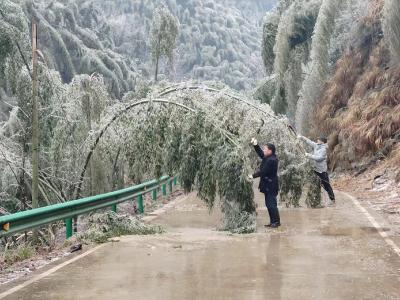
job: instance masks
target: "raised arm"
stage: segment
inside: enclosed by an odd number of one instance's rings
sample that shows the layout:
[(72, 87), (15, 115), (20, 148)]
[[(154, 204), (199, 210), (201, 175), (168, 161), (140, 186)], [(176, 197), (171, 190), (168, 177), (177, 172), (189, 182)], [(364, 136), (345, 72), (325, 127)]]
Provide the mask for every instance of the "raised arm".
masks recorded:
[(254, 148), (259, 157), (262, 159), (264, 158), (264, 154), (260, 146), (257, 144), (258, 145), (254, 145)]
[(317, 143), (314, 142), (307, 138), (303, 136), (299, 135), (298, 137), (299, 139), (304, 141), (305, 142), (310, 146), (314, 148), (317, 146)]

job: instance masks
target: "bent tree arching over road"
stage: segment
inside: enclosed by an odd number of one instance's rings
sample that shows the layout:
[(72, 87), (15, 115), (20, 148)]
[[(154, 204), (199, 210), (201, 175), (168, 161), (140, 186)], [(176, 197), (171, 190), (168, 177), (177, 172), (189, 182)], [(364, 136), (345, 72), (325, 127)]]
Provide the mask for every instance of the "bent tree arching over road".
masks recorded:
[(127, 94), (121, 103), (111, 107), (100, 123), (105, 125), (94, 134), (95, 138), (86, 157), (80, 177), (77, 193), (79, 195), (86, 171), (92, 156), (98, 146), (112, 134), (115, 143), (108, 147), (120, 147), (127, 157), (132, 177), (140, 182), (145, 175), (158, 177), (164, 174), (178, 174), (186, 191), (197, 190), (199, 197), (207, 203), (209, 208), (213, 208), (217, 194), (221, 199), (221, 207), (224, 214), (224, 229), (242, 232), (250, 232), (255, 230), (255, 209), (252, 185), (245, 177), (256, 167), (257, 161), (249, 142), (254, 135), (261, 143), (271, 142), (276, 145), (280, 157), (281, 199), (289, 206), (299, 206), (304, 187), (308, 190), (304, 200), (311, 206), (318, 206), (320, 194), (310, 168), (304, 156), (304, 150), (292, 130), (283, 119), (276, 117), (269, 107), (250, 100), (229, 90), (191, 84), (169, 86), (161, 90), (155, 90), (142, 99), (137, 99), (133, 93)]

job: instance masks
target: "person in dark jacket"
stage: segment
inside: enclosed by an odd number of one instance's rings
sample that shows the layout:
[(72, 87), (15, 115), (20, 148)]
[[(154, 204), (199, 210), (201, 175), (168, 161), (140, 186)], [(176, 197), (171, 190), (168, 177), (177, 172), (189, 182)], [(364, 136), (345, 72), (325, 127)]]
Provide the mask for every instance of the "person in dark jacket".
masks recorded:
[(254, 137), (251, 142), (254, 146), (255, 150), (259, 156), (262, 160), (260, 168), (257, 172), (252, 175), (249, 175), (249, 178), (260, 178), (259, 189), (261, 193), (264, 193), (265, 197), (265, 203), (268, 210), (269, 215), (270, 219), (270, 224), (265, 227), (277, 228), (281, 225), (279, 212), (277, 204), (277, 196), (279, 191), (278, 170), (278, 159), (276, 155), (276, 149), (274, 145), (269, 143), (261, 149), (257, 141)]

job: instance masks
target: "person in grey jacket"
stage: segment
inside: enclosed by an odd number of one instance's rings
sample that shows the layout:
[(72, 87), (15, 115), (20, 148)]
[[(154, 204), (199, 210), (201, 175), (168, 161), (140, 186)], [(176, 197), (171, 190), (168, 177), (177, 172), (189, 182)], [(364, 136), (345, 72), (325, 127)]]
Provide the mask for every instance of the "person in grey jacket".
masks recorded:
[(298, 139), (302, 140), (314, 149), (312, 154), (307, 153), (306, 156), (313, 161), (314, 165), (314, 170), (316, 174), (320, 179), (322, 185), (328, 194), (330, 199), (334, 205), (335, 201), (335, 195), (331, 186), (329, 178), (327, 171), (327, 139), (322, 137), (317, 140), (317, 142), (314, 142), (307, 138), (303, 136), (299, 135)]

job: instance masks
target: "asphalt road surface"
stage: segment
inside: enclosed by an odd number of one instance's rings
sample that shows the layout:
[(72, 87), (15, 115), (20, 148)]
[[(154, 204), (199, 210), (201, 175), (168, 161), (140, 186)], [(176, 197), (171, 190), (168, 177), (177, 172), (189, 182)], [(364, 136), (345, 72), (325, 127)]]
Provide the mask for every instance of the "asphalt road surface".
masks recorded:
[[(119, 242), (109, 243), (55, 271), (52, 265), (42, 271), (47, 273), (40, 278), (33, 277), (28, 285), (21, 287), (22, 281), (0, 288), (0, 294), (14, 287), (14, 292), (3, 299), (159, 299), (297, 299), (355, 299), (400, 299), (400, 257), (395, 248), (400, 242), (387, 228), (382, 227), (378, 233), (370, 217), (345, 194), (339, 193), (337, 207), (320, 209), (281, 209), (282, 227), (276, 230), (264, 229), (267, 219), (262, 197), (256, 192), (258, 205), (258, 232), (250, 235), (234, 235), (214, 230), (221, 219), (218, 213), (210, 214), (201, 201), (192, 194), (179, 200), (175, 206), (153, 221), (166, 226), (168, 233), (156, 236), (137, 236), (123, 237)], [(372, 218), (381, 224), (385, 221), (372, 214)]]

